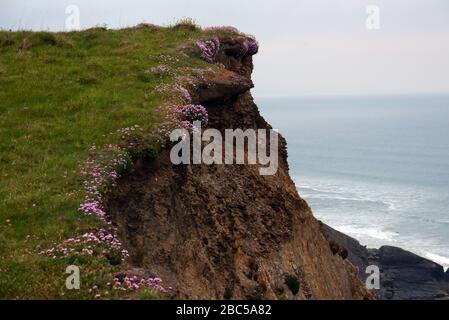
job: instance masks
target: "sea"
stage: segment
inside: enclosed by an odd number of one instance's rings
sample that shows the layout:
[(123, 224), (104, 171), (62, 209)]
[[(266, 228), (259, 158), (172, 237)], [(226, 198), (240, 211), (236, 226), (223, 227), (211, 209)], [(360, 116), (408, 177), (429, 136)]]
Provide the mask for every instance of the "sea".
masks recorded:
[(310, 205), (316, 217), (336, 229), (359, 240), (361, 244), (375, 249), (383, 245), (398, 246), (434, 261), (448, 268), (449, 264), (449, 95), (315, 97), (295, 98), (254, 98), (264, 118), (287, 139), (290, 174), (295, 182), (299, 193)]

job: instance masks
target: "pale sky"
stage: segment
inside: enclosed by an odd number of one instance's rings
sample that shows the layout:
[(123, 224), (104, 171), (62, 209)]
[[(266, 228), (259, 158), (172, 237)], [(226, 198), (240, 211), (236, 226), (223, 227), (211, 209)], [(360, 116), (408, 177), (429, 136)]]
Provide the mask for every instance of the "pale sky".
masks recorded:
[[(392, 94), (449, 93), (449, 0), (259, 0), (255, 1), (231, 0), (68, 0), (0, 0), (0, 29), (64, 30), (66, 15), (65, 10), (68, 5), (73, 4), (79, 6), (81, 29), (106, 23), (111, 28), (128, 26), (143, 22), (167, 25), (183, 17), (192, 17), (202, 26), (231, 25), (245, 32), (255, 35), (260, 43), (260, 52), (255, 58), (255, 69), (253, 79), (256, 85), (254, 92), (257, 97), (269, 97), (315, 95)], [(365, 25), (367, 17), (366, 9), (367, 5), (376, 5), (380, 10), (380, 29), (368, 30)]]

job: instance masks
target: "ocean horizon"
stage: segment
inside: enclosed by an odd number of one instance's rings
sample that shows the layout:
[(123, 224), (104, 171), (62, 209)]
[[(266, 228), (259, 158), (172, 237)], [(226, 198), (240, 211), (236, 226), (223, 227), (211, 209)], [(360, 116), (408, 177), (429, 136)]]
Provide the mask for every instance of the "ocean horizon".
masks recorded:
[(449, 178), (449, 95), (397, 95), (393, 96), (366, 96), (279, 98), (255, 98), (262, 116), (287, 139), (290, 171), (300, 194), (310, 205), (316, 217), (334, 228), (359, 240), (361, 244), (373, 248), (385, 245), (397, 246), (439, 263), (445, 268), (449, 267)]

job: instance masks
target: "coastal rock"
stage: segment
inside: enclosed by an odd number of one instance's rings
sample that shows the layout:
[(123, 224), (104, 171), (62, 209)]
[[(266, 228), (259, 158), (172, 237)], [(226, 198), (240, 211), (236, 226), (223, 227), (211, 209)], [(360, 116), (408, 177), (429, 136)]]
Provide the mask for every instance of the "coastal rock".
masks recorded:
[(367, 266), (372, 265), (378, 266), (380, 270), (380, 290), (374, 290), (374, 292), (379, 299), (407, 300), (428, 299), (449, 299), (449, 273), (444, 271), (443, 267), (434, 262), (419, 256), (403, 249), (391, 246), (383, 246), (378, 249), (369, 249), (362, 245), (356, 240), (322, 223), (321, 228), (328, 240), (337, 243), (348, 251), (348, 260), (358, 268), (358, 275), (361, 280), (365, 282), (367, 275), (365, 272)]
[(192, 101), (195, 103), (205, 103), (217, 100), (224, 101), (239, 94), (246, 92), (254, 86), (251, 80), (237, 73), (226, 70), (218, 75), (207, 78), (207, 80), (199, 84), (196, 89), (194, 94), (192, 96)]

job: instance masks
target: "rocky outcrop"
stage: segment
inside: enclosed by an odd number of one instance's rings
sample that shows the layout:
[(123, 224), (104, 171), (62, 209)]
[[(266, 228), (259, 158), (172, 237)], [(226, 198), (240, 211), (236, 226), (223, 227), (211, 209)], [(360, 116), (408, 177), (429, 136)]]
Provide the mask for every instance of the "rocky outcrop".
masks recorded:
[(224, 69), (221, 74), (208, 77), (207, 80), (197, 85), (195, 92), (192, 96), (192, 100), (194, 103), (203, 104), (215, 101), (225, 101), (240, 94), (244, 93), (251, 89), (254, 85), (250, 79), (242, 75)]
[[(136, 160), (134, 172), (123, 178), (109, 195), (105, 205), (130, 253), (131, 261), (134, 266), (160, 277), (174, 288), (173, 298), (206, 299), (368, 299), (373, 296), (357, 278), (353, 268), (339, 255), (334, 255), (307, 203), (300, 198), (288, 171), (286, 144), (282, 138), (279, 145), (279, 169), (274, 176), (260, 176), (258, 165), (172, 165), (169, 156), (169, 150), (165, 150), (153, 161), (143, 158)], [(267, 129), (271, 128), (260, 115), (249, 91), (252, 86), (250, 76), (252, 68), (252, 58), (244, 39), (226, 39), (216, 57), (217, 61), (225, 66), (227, 70), (199, 88), (193, 95), (195, 102), (204, 104), (209, 114), (209, 126), (222, 131), (226, 128), (257, 129)]]
[(365, 272), (367, 266), (372, 265), (378, 266), (380, 270), (380, 289), (375, 291), (376, 296), (380, 299), (408, 300), (413, 299), (449, 299), (449, 272), (444, 272), (443, 267), (434, 262), (407, 251), (400, 248), (389, 246), (384, 246), (378, 249), (369, 249), (362, 245), (356, 240), (342, 233), (337, 231), (322, 223), (322, 231), (330, 242), (335, 244), (347, 251), (347, 259), (359, 269), (358, 275), (361, 280), (365, 282), (367, 275)]

